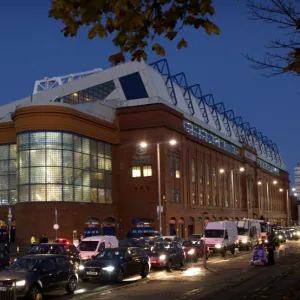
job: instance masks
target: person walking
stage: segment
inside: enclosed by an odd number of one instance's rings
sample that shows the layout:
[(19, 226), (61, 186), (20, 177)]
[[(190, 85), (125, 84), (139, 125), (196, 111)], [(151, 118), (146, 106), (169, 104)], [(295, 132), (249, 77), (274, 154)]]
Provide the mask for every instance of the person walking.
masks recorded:
[(32, 247), (36, 244), (36, 240), (34, 235), (32, 235), (30, 240), (31, 246)]
[(276, 249), (275, 241), (275, 237), (273, 233), (270, 233), (267, 238), (268, 238), (268, 244), (267, 248), (268, 254), (268, 264), (270, 265), (274, 265), (275, 263), (274, 253)]

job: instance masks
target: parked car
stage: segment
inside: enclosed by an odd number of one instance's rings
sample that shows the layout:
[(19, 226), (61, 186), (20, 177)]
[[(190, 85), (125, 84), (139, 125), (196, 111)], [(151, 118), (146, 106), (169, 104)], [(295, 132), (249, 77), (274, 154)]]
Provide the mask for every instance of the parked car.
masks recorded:
[(78, 277), (74, 266), (66, 256), (60, 255), (31, 255), (20, 257), (10, 266), (5, 270), (0, 272), (0, 299), (10, 299), (8, 297), (13, 289), (16, 288), (16, 293), (18, 297), (24, 297), (27, 299), (32, 300), (41, 299), (41, 295), (45, 292), (56, 289), (63, 288), (69, 293), (73, 293), (76, 289), (77, 285)]
[(277, 237), (277, 238), (280, 244), (281, 243), (286, 243), (287, 238), (286, 235), (283, 230), (278, 230), (274, 232), (276, 237)]
[(109, 248), (104, 250), (96, 256), (92, 258), (92, 260), (86, 262), (79, 267), (79, 277), (84, 281), (91, 279), (101, 279), (112, 280), (116, 282), (122, 282), (125, 277), (129, 277), (135, 275), (139, 275), (143, 278), (147, 277), (149, 273), (151, 267), (150, 260), (148, 256), (145, 251), (139, 248), (135, 247), (120, 247), (116, 248)]
[(154, 267), (161, 267), (165, 268), (170, 271), (172, 267), (177, 265), (184, 266), (186, 258), (185, 252), (184, 251), (180, 243), (174, 242), (157, 242), (151, 249), (150, 251), (146, 251), (146, 252), (150, 258), (151, 265)]
[(186, 260), (188, 261), (192, 260), (197, 263), (199, 258), (203, 258), (204, 252), (206, 256), (206, 259), (208, 259), (209, 253), (207, 247), (204, 243), (204, 240), (199, 240), (201, 241), (183, 241), (182, 247), (186, 255)]
[(36, 245), (30, 249), (30, 250), (26, 253), (30, 255), (39, 254), (56, 254), (67, 255), (72, 262), (78, 267), (80, 263), (80, 259), (79, 252), (75, 246), (73, 245), (54, 243), (49, 243), (45, 244), (42, 244)]
[(0, 269), (3, 269), (9, 266), (13, 261), (5, 250), (0, 250)]
[(71, 245), (72, 244), (71, 240), (64, 238), (59, 238), (55, 240), (54, 243), (64, 244)]

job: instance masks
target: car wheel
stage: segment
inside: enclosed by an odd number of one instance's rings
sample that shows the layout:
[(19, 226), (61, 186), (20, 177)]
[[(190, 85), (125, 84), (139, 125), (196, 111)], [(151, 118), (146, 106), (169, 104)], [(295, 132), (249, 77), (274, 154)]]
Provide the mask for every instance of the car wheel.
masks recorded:
[(198, 256), (197, 253), (194, 259), (194, 262), (197, 263), (198, 261)]
[(143, 270), (141, 274), (142, 279), (143, 278), (146, 278), (148, 276), (149, 272), (149, 268), (148, 264), (145, 264), (143, 268)]
[(28, 294), (26, 298), (29, 300), (38, 300), (42, 299), (42, 295), (40, 289), (37, 285), (33, 285), (29, 290)]
[(124, 271), (121, 269), (120, 269), (117, 275), (116, 281), (118, 282), (116, 283), (119, 283), (123, 281), (124, 277)]
[(167, 271), (171, 271), (172, 267), (172, 261), (170, 260), (168, 260), (166, 267)]
[(74, 276), (72, 276), (69, 280), (66, 287), (66, 291), (70, 294), (74, 292), (76, 290), (77, 284), (77, 278)]
[(183, 257), (180, 263), (180, 265), (182, 268), (185, 264), (185, 257)]

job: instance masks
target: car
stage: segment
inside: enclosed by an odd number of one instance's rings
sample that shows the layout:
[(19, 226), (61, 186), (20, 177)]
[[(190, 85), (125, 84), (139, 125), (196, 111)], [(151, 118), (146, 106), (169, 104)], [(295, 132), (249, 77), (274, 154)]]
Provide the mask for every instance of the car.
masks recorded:
[(125, 247), (123, 246), (130, 247), (138, 247), (144, 249), (150, 249), (151, 247), (149, 243), (149, 241), (142, 239), (132, 238), (128, 238), (130, 239), (120, 240), (119, 243), (119, 247)]
[(145, 251), (140, 248), (136, 247), (119, 247), (117, 248), (109, 248), (105, 249), (100, 253), (96, 256), (92, 257), (92, 260), (88, 261), (83, 264), (79, 266), (79, 276), (82, 281), (87, 281), (91, 279), (95, 279), (110, 280), (117, 282), (122, 282), (124, 278), (129, 277), (136, 275), (140, 275), (142, 278), (146, 278), (148, 275), (151, 267), (150, 260), (148, 256)]
[(157, 237), (156, 242), (176, 242), (182, 244), (182, 242), (183, 242), (181, 238), (177, 236), (163, 236), (158, 238)]
[(11, 299), (7, 297), (14, 291), (18, 297), (22, 297), (31, 300), (41, 299), (43, 293), (57, 289), (64, 288), (68, 293), (72, 293), (76, 290), (78, 279), (74, 264), (69, 260), (67, 256), (50, 254), (39, 254), (35, 255), (27, 255), (19, 258), (10, 266), (5, 270), (0, 272), (0, 299)]
[(151, 249), (150, 251), (146, 251), (147, 254), (150, 258), (151, 266), (153, 267), (157, 267), (166, 268), (169, 272), (172, 268), (172, 267), (177, 265), (184, 266), (186, 258), (185, 252), (184, 251), (180, 243), (174, 242), (157, 242)]
[(283, 230), (278, 230), (274, 232), (274, 233), (276, 237), (277, 239), (278, 237), (279, 243), (286, 243), (286, 239), (287, 239), (286, 235)]
[(9, 266), (13, 261), (5, 250), (0, 250), (0, 269), (3, 269)]
[(30, 255), (37, 254), (56, 254), (67, 255), (74, 264), (78, 267), (80, 263), (80, 256), (79, 252), (75, 246), (73, 245), (64, 244), (58, 243), (49, 243), (45, 244), (40, 244), (36, 245), (26, 252)]
[(189, 236), (188, 239), (190, 241), (199, 241), (203, 238), (203, 234), (193, 234)]
[(204, 242), (204, 240), (199, 240), (201, 241), (183, 241), (182, 247), (186, 255), (186, 260), (188, 261), (192, 260), (197, 263), (199, 258), (203, 258), (204, 253), (206, 253), (206, 259), (208, 259), (209, 253), (207, 247)]
[(69, 239), (63, 238), (59, 238), (55, 240), (54, 243), (63, 244), (71, 245), (72, 243)]

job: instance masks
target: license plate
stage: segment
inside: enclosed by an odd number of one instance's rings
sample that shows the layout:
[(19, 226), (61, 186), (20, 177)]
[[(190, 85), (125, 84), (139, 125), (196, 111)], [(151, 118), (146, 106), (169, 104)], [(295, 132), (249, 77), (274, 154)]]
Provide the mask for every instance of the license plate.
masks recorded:
[(86, 274), (89, 275), (98, 276), (98, 272), (93, 272), (87, 271)]
[(7, 289), (7, 287), (0, 287), (0, 291), (6, 291)]

